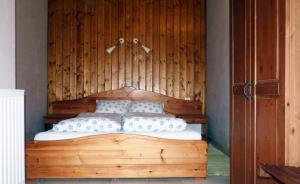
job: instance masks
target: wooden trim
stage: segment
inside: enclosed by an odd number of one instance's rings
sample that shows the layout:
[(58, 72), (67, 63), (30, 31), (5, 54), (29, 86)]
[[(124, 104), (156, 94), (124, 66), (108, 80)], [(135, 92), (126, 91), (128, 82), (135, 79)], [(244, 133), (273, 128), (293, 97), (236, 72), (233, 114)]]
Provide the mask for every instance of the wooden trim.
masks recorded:
[(294, 184), (299, 184), (300, 182), (300, 168), (283, 166), (275, 166), (269, 165), (265, 164), (267, 165), (261, 165), (260, 167), (271, 177), (276, 181), (279, 183)]
[(78, 114), (81, 112), (91, 112), (95, 111), (96, 105), (96, 99), (126, 99), (136, 101), (134, 100), (155, 101), (160, 101), (164, 102), (165, 111), (171, 114), (183, 116), (188, 115), (202, 115), (202, 105), (201, 101), (191, 101), (178, 99), (170, 97), (157, 93), (141, 90), (137, 90), (131, 87), (125, 87), (115, 90), (101, 92), (87, 97), (76, 100), (61, 101), (52, 103), (53, 110), (53, 114)]
[(45, 178), (151, 178), (155, 177), (159, 178), (168, 177), (207, 177), (207, 143), (204, 141), (192, 141), (164, 139), (137, 135), (111, 134), (107, 134), (66, 140), (52, 141), (34, 141), (26, 143), (26, 170), (28, 179)]
[[(46, 116), (44, 116), (44, 123), (50, 125), (51, 125), (63, 120), (76, 117), (78, 115), (76, 114), (50, 114)], [(192, 124), (207, 124), (208, 122), (208, 118), (202, 115), (178, 115), (175, 117), (184, 119), (187, 123)]]

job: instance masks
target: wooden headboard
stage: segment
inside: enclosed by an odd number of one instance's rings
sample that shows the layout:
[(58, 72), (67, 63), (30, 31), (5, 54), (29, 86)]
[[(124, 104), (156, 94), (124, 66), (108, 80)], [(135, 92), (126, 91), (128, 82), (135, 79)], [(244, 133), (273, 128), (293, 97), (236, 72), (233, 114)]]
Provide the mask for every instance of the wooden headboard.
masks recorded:
[(83, 98), (75, 100), (61, 101), (52, 103), (52, 114), (78, 114), (82, 112), (91, 112), (95, 111), (96, 107), (96, 99), (126, 99), (136, 101), (134, 100), (156, 101), (160, 101), (164, 102), (165, 110), (167, 112), (176, 115), (202, 115), (202, 101), (190, 101), (178, 99), (171, 97), (166, 96), (158, 93), (141, 90), (137, 90), (131, 87), (124, 87), (116, 90), (108, 91), (99, 93)]

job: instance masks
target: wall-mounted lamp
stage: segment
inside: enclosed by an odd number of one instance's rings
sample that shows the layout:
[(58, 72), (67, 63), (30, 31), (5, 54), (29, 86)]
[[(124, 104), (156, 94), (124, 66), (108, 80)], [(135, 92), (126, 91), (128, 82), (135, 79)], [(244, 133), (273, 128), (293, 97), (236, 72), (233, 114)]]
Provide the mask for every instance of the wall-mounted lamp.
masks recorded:
[(142, 44), (138, 39), (139, 38), (134, 38), (133, 41), (133, 43), (138, 45), (142, 47), (146, 53), (152, 52), (151, 51), (151, 49)]
[(115, 43), (110, 47), (106, 49), (107, 53), (110, 54), (114, 51), (117, 46), (123, 44), (125, 42), (124, 39), (125, 38), (119, 38), (116, 43)]

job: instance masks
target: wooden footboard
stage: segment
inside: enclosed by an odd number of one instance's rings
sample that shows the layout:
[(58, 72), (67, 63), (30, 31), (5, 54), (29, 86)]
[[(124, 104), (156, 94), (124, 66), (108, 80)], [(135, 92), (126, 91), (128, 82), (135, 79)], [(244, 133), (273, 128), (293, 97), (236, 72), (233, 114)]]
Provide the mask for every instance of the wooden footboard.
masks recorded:
[(152, 178), (175, 177), (207, 177), (207, 143), (204, 141), (189, 141), (164, 139), (138, 135), (114, 134), (107, 134), (66, 140), (54, 141), (34, 141), (26, 143), (26, 167), (28, 179), (47, 178)]

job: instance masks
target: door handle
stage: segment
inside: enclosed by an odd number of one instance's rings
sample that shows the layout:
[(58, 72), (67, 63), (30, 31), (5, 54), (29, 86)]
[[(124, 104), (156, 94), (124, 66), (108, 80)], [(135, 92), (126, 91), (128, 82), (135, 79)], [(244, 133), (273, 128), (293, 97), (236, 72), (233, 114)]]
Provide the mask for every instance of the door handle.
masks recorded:
[(252, 80), (250, 81), (248, 81), (244, 84), (243, 89), (243, 95), (249, 100), (253, 99), (254, 97), (254, 96), (251, 92), (251, 88), (254, 84), (254, 81)]

